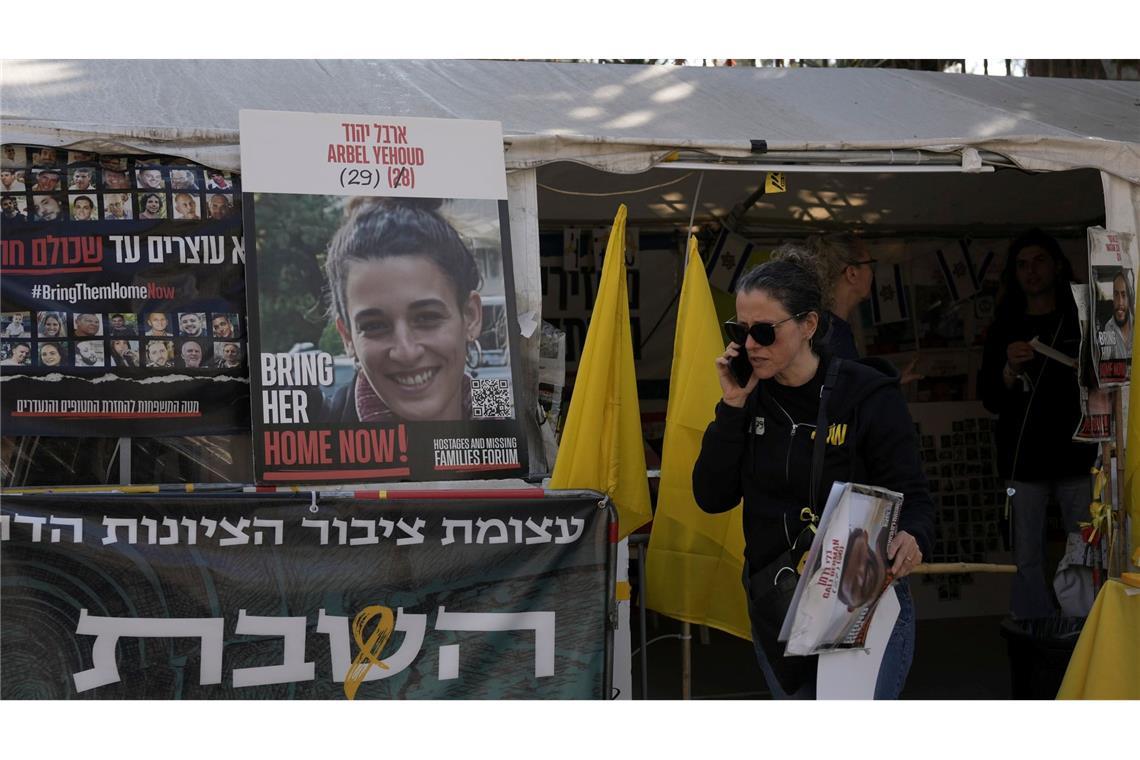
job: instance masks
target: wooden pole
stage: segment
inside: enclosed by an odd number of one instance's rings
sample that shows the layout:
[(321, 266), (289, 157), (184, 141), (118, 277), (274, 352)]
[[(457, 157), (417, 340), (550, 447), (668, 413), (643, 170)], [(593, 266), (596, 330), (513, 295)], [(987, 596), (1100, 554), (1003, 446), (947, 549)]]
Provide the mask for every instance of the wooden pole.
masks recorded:
[(948, 563), (923, 563), (912, 569), (911, 574), (947, 574), (986, 573), (1011, 574), (1016, 573), (1016, 565), (1008, 564), (974, 563), (960, 562), (952, 562)]

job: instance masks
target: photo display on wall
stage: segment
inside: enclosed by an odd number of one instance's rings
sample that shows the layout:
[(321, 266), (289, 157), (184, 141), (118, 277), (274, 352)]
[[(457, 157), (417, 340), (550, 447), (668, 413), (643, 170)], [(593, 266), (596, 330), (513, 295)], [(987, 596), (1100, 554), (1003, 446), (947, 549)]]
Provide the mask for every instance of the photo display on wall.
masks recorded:
[(513, 285), (501, 128), (497, 122), (258, 111), (240, 112), (246, 225), (253, 243), (248, 261), (255, 477), (265, 483), (354, 482), (512, 477), (527, 472), (526, 446), (518, 419), (519, 339)]
[(0, 145), (0, 246), (2, 250), (0, 321), (0, 372), (3, 428), (8, 435), (143, 437), (236, 433), (249, 429), (249, 389), (246, 356), (244, 251), (238, 175), (199, 165), (185, 159), (153, 155), (106, 155), (45, 146)]

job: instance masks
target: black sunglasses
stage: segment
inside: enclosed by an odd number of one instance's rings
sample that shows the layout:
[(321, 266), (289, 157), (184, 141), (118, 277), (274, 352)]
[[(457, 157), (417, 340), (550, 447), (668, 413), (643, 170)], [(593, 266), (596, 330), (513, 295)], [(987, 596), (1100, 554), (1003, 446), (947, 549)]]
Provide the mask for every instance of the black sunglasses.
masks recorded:
[(805, 311), (774, 323), (758, 322), (748, 325), (734, 321), (725, 321), (724, 326), (727, 334), (731, 341), (744, 348), (746, 339), (750, 336), (760, 346), (770, 346), (775, 342), (776, 338), (775, 328), (784, 323), (801, 317), (809, 312)]
[(868, 258), (870, 259), (860, 261), (852, 260), (847, 260), (846, 262), (849, 266), (874, 265), (879, 261), (873, 258)]

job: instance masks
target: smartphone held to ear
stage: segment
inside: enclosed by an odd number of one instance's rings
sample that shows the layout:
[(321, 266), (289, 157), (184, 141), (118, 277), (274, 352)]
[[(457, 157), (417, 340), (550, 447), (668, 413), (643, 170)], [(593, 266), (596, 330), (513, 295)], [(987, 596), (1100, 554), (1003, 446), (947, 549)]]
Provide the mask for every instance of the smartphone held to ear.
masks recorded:
[(738, 355), (733, 357), (730, 362), (730, 369), (736, 381), (740, 387), (746, 387), (753, 375), (753, 368), (744, 349), (740, 347)]

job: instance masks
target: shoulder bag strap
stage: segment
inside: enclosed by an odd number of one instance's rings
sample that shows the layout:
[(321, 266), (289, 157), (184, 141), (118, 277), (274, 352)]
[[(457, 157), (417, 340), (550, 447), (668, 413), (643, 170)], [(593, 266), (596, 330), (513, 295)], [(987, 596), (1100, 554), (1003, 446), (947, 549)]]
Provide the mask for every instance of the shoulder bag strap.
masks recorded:
[(827, 369), (824, 382), (821, 388), (812, 461), (811, 479), (809, 484), (810, 504), (811, 509), (822, 508), (822, 504), (817, 508), (817, 489), (820, 485), (824, 463), (826, 440), (828, 433), (828, 418), (827, 405), (832, 388), (836, 385), (841, 364), (843, 360), (839, 357), (831, 357)]

